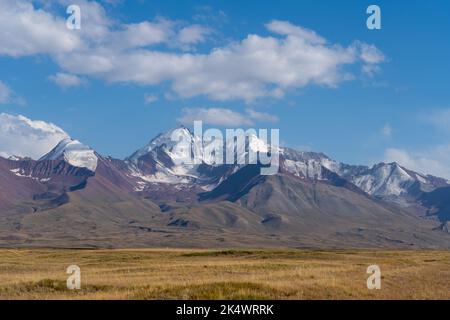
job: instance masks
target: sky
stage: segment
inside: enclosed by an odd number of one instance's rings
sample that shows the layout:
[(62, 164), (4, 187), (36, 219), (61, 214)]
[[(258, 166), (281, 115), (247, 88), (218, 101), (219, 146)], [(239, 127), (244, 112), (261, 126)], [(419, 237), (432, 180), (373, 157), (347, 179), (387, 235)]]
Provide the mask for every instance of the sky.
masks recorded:
[[(279, 128), (281, 144), (298, 149), (323, 152), (332, 158), (346, 163), (371, 165), (381, 161), (396, 161), (410, 169), (450, 178), (450, 16), (450, 3), (446, 1), (298, 1), (179, 1), (84, 1), (71, 0), (49, 1), (1, 0), (0, 5), (0, 114), (0, 149), (22, 146), (29, 148), (46, 138), (51, 143), (68, 135), (89, 145), (101, 154), (124, 158), (143, 146), (153, 137), (182, 123), (188, 126), (195, 120), (203, 120), (206, 125), (221, 128)], [(81, 8), (81, 30), (71, 30), (66, 27), (66, 8), (73, 3)], [(381, 8), (381, 30), (368, 30), (366, 9), (373, 3)], [(33, 122), (31, 131), (29, 119), (43, 121)]]

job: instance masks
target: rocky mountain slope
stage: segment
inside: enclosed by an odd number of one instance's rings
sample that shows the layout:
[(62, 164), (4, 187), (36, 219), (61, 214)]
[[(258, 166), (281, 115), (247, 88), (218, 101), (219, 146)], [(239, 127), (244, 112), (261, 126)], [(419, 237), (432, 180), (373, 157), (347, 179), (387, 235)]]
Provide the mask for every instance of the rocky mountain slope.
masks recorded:
[[(322, 153), (302, 152), (287, 148), (280, 149), (280, 166), (278, 175), (266, 176), (260, 174), (261, 164), (249, 164), (242, 161), (232, 164), (215, 163), (203, 147), (200, 138), (193, 135), (189, 129), (182, 127), (160, 135), (124, 160), (105, 157), (78, 141), (66, 138), (39, 160), (18, 157), (0, 158), (0, 246), (114, 246), (297, 246), (322, 247), (450, 247), (449, 220), (449, 183), (444, 179), (414, 172), (395, 163), (381, 163), (372, 167), (348, 165), (332, 160)], [(270, 148), (255, 136), (250, 136), (241, 148), (231, 148), (241, 160), (256, 151), (267, 152)], [(183, 145), (172, 139), (174, 133), (190, 143)], [(184, 163), (186, 155), (196, 156), (197, 163)]]

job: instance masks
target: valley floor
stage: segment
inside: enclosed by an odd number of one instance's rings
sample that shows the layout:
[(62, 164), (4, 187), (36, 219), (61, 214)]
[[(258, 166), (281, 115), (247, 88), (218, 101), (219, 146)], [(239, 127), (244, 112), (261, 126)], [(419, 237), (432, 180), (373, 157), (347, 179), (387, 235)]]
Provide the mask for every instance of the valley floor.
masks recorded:
[[(0, 299), (450, 299), (450, 251), (369, 251), (359, 250), (337, 251), (294, 250), (228, 250), (150, 249), (106, 250), (24, 249), (0, 249)], [(66, 288), (66, 270), (69, 265), (78, 265), (81, 269), (81, 289), (72, 291)], [(379, 265), (382, 277), (380, 290), (368, 290), (366, 283), (369, 276), (366, 272), (368, 265)]]

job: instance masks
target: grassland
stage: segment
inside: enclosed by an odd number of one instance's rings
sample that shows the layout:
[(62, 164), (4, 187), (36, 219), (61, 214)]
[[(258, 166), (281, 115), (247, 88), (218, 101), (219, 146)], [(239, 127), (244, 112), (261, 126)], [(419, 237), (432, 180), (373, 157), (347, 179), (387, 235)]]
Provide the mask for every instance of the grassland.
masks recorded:
[[(108, 250), (0, 249), (0, 299), (450, 299), (450, 251), (325, 251), (293, 250), (190, 250), (164, 249), (134, 250)], [(66, 268), (73, 264), (80, 266), (82, 289), (73, 291), (66, 289)], [(366, 268), (373, 264), (379, 265), (382, 273), (382, 288), (378, 290), (368, 290), (366, 284), (367, 277)]]

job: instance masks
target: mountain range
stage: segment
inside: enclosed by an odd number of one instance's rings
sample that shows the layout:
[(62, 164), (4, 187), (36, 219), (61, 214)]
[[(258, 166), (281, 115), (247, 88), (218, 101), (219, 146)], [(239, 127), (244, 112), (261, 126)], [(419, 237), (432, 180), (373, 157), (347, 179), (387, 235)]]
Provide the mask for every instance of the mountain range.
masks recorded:
[[(280, 166), (278, 174), (266, 176), (260, 174), (261, 164), (211, 164), (206, 155), (198, 152), (201, 139), (193, 134), (187, 127), (174, 128), (190, 142), (191, 152), (203, 160), (196, 164), (180, 164), (177, 143), (170, 140), (173, 130), (157, 136), (145, 146), (123, 160), (104, 156), (77, 140), (65, 138), (39, 160), (11, 155), (0, 158), (0, 246), (10, 247), (27, 246), (68, 247), (238, 247), (242, 246), (263, 247), (362, 248), (368, 247), (401, 248), (450, 248), (450, 182), (445, 179), (412, 171), (396, 163), (380, 163), (371, 167), (344, 164), (329, 158), (323, 153), (297, 151), (290, 148), (280, 148)], [(264, 143), (255, 136), (248, 136), (245, 147), (236, 151), (237, 157), (247, 157), (250, 148), (266, 149)]]

